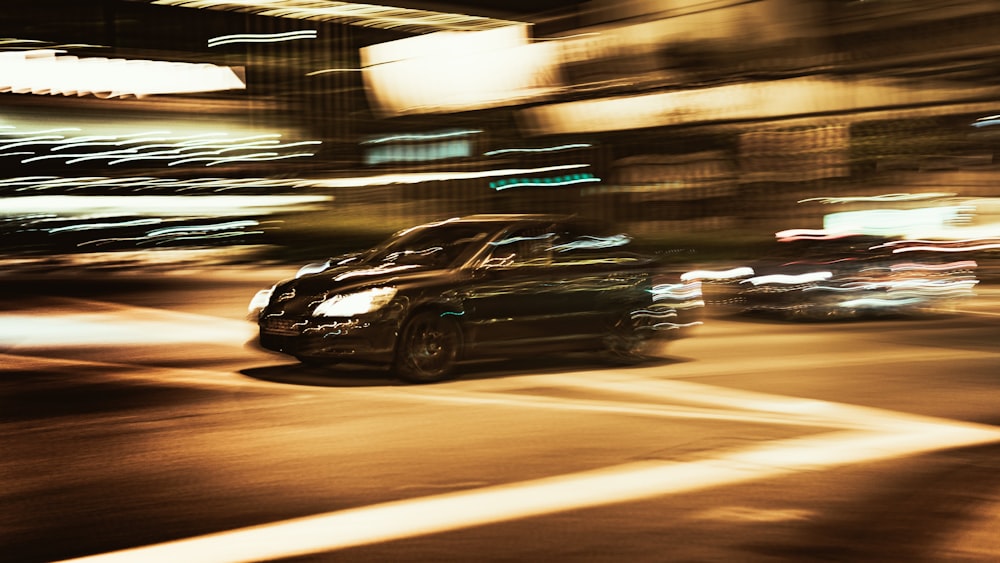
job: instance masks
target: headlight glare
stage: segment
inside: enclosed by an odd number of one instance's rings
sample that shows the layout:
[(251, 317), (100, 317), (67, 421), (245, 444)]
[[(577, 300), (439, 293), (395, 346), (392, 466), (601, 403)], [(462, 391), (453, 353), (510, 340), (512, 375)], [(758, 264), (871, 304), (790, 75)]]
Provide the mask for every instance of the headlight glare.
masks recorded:
[(341, 317), (350, 317), (375, 311), (389, 303), (396, 294), (396, 289), (391, 287), (382, 287), (346, 294), (334, 295), (321, 302), (313, 311), (312, 316)]
[(248, 314), (253, 314), (258, 312), (265, 308), (268, 304), (275, 288), (273, 285), (271, 288), (259, 290), (253, 297), (248, 306)]

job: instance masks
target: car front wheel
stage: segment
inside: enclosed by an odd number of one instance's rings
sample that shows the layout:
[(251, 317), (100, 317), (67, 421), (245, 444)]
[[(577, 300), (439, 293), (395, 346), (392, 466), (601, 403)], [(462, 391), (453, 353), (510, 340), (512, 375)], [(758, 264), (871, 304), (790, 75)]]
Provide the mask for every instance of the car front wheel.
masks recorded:
[(397, 376), (406, 381), (417, 383), (426, 383), (444, 380), (453, 375), (462, 347), (462, 340), (460, 328), (454, 320), (434, 312), (429, 311), (417, 314), (407, 322), (402, 331), (397, 346), (394, 369)]

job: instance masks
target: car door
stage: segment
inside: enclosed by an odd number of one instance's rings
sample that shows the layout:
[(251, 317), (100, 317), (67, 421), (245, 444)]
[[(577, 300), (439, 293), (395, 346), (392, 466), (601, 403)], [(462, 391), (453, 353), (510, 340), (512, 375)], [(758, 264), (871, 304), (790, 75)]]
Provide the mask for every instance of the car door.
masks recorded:
[(561, 290), (551, 266), (551, 247), (554, 234), (550, 224), (538, 223), (512, 229), (491, 243), (488, 250), (472, 273), (473, 280), (463, 292), (462, 298), (465, 311), (465, 324), (470, 333), (468, 340), (470, 346), (484, 348), (501, 348), (540, 344), (561, 339), (565, 336), (555, 329), (559, 325), (558, 318), (563, 312), (564, 305), (558, 298)]
[(651, 301), (647, 290), (650, 272), (644, 258), (621, 250), (631, 241), (625, 234), (604, 234), (588, 229), (586, 224), (569, 224), (556, 232), (552, 240), (551, 275), (558, 284), (558, 316), (560, 320), (557, 329), (581, 339), (600, 337), (607, 333), (610, 325), (637, 306)]

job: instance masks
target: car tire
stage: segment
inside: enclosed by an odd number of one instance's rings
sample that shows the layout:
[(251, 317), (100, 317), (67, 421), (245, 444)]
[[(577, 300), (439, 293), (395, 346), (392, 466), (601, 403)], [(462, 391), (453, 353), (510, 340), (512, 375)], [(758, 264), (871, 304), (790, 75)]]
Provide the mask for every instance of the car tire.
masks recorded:
[(444, 380), (453, 376), (456, 364), (461, 355), (463, 343), (461, 331), (457, 321), (433, 311), (425, 311), (416, 314), (407, 321), (402, 330), (397, 342), (394, 366), (395, 375), (403, 380), (414, 383), (428, 383)]
[(652, 342), (648, 330), (640, 327), (638, 321), (629, 313), (624, 314), (614, 323), (604, 341), (605, 345), (604, 355), (613, 363), (624, 364), (635, 364), (644, 362), (650, 359), (649, 352)]

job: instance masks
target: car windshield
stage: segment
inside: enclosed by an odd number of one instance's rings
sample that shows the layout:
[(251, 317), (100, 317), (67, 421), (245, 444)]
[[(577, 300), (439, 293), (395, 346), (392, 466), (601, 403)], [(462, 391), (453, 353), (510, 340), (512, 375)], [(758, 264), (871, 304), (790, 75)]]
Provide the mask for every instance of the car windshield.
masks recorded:
[(395, 236), (371, 251), (362, 261), (367, 264), (381, 265), (386, 264), (409, 265), (433, 268), (445, 268), (453, 266), (462, 258), (467, 256), (473, 247), (479, 247), (493, 232), (488, 225), (465, 223), (445, 223), (435, 225), (410, 229)]

